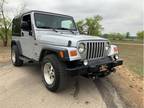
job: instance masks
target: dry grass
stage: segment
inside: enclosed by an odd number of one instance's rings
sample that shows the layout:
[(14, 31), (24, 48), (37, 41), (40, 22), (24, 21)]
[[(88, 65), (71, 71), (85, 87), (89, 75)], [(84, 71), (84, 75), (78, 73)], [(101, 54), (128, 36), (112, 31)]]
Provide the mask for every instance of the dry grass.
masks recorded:
[(144, 67), (143, 62), (144, 58), (143, 57), (143, 45), (139, 45), (127, 44), (117, 44), (119, 48), (120, 57), (123, 59), (124, 59), (124, 63), (128, 68), (130, 70), (137, 73), (138, 74), (142, 76), (143, 76), (143, 65)]
[[(1, 39), (0, 42), (0, 47), (3, 47), (3, 43)], [(11, 44), (11, 40), (8, 41), (8, 46), (12, 45)]]

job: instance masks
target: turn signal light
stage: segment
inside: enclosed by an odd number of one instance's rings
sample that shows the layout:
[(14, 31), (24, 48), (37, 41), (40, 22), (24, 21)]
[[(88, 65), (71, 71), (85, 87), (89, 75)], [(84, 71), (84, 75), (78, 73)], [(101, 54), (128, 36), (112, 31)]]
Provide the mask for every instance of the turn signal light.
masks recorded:
[(62, 51), (60, 51), (59, 54), (61, 58), (64, 58), (64, 52)]
[(118, 48), (116, 47), (114, 47), (114, 52), (118, 52)]
[(76, 50), (72, 50), (71, 52), (70, 50), (70, 56), (77, 56), (77, 51)]

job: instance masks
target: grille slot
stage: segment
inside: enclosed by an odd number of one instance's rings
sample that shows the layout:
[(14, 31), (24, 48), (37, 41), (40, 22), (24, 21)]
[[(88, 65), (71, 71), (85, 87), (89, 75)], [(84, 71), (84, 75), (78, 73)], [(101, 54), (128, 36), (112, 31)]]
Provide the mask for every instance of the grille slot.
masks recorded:
[(87, 52), (86, 59), (91, 60), (89, 59), (94, 59), (101, 58), (107, 55), (106, 54), (105, 48), (106, 42), (87, 42), (86, 44), (87, 48)]

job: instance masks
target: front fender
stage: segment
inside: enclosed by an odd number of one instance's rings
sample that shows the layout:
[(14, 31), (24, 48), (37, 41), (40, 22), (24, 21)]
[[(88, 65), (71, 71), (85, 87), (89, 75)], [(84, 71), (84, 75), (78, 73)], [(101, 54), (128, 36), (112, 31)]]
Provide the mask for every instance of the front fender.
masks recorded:
[[(42, 51), (41, 49), (41, 53), (39, 59), (40, 61), (46, 51), (47, 54), (51, 53), (54, 53), (61, 59), (65, 61), (69, 61), (80, 60), (81, 58), (77, 50), (77, 48), (73, 47), (67, 47), (61, 46), (47, 45), (48, 46), (43, 46)], [(70, 51), (73, 51), (71, 50), (76, 50), (77, 52), (77, 56), (70, 57), (72, 56), (70, 56)], [(59, 52), (62, 51), (64, 52), (64, 58), (62, 58), (59, 56)]]

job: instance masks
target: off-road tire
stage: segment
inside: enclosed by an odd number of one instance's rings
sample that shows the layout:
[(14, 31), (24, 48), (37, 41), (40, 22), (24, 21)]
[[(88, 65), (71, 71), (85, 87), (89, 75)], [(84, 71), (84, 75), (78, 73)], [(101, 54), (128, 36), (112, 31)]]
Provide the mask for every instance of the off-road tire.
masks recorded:
[[(20, 54), (18, 49), (16, 45), (14, 45), (11, 47), (11, 60), (14, 66), (22, 66), (23, 65), (23, 61), (20, 59), (19, 58)], [(14, 56), (12, 54), (15, 53), (15, 61), (12, 60), (12, 56)]]
[[(57, 57), (56, 55), (52, 54), (48, 55), (47, 55), (43, 58), (42, 63), (42, 78), (43, 82), (47, 89), (53, 92), (58, 92), (56, 91), (64, 90), (65, 87), (67, 82), (67, 77), (68, 77), (67, 73), (64, 69), (64, 66), (62, 62), (60, 62), (60, 61)], [(44, 75), (44, 65), (47, 63), (51, 63), (54, 69), (55, 77), (53, 82), (50, 86), (46, 81)]]

